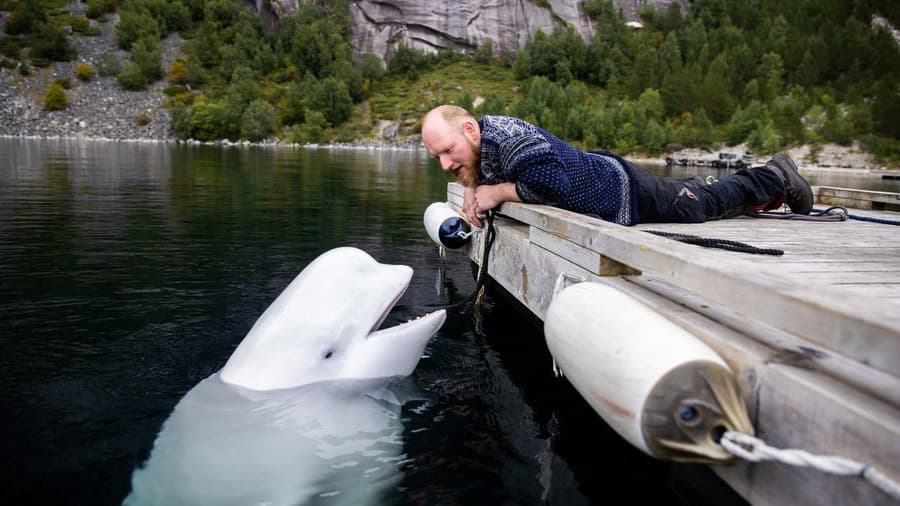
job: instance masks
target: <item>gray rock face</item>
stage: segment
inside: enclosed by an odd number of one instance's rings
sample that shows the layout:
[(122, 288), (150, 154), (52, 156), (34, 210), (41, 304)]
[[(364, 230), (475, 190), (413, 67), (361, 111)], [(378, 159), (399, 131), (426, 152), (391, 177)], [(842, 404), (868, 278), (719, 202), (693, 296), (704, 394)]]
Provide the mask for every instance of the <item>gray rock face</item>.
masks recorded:
[[(539, 29), (549, 34), (556, 26), (567, 25), (575, 29), (587, 43), (594, 35), (594, 24), (584, 12), (585, 0), (350, 0), (349, 7), (352, 18), (353, 46), (357, 54), (369, 52), (387, 59), (392, 49), (402, 43), (414, 49), (432, 52), (444, 49), (472, 52), (491, 39), (496, 54), (513, 53), (523, 48)], [(686, 14), (688, 0), (614, 0), (615, 5), (623, 12), (628, 20), (636, 20), (639, 9), (646, 5), (653, 5), (664, 11), (672, 2), (681, 4), (682, 14)], [(280, 17), (297, 12), (299, 2), (314, 2), (318, 0), (255, 0), (259, 11), (263, 2), (269, 2), (275, 16)]]
[(555, 25), (561, 22), (571, 25), (588, 41), (593, 31), (591, 20), (583, 13), (583, 0), (550, 0), (550, 8), (541, 7), (528, 0), (440, 0), (436, 1), (406, 0), (357, 0), (349, 3), (353, 22), (353, 41), (356, 51), (374, 53), (381, 56), (387, 55), (392, 47), (403, 43), (412, 48), (431, 52), (444, 49), (473, 51), (490, 38), (496, 51), (513, 52), (524, 47), (537, 31), (552, 32)]

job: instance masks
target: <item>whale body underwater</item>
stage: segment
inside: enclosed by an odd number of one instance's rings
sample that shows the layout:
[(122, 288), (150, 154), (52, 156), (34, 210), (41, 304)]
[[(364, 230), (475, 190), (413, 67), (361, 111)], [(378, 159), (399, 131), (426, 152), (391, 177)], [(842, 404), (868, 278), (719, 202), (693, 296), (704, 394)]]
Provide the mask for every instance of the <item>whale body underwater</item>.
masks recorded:
[(400, 410), (406, 398), (417, 396), (409, 378), (430, 340), (446, 320), (443, 309), (391, 328), (378, 329), (408, 286), (413, 272), (409, 266), (381, 264), (361, 249), (346, 247), (326, 251), (303, 269), (262, 314), (222, 368), (195, 386), (180, 400), (160, 430), (147, 461), (132, 473), (131, 493), (124, 499), (124, 505), (293, 505), (314, 502), (318, 504), (377, 504), (402, 477), (400, 467), (404, 460)]

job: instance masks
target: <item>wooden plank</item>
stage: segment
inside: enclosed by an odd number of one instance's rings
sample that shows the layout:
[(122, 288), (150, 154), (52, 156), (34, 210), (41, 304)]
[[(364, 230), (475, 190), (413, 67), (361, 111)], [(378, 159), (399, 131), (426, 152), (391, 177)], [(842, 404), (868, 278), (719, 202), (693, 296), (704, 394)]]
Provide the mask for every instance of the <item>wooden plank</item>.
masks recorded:
[(530, 227), (529, 234), (529, 241), (532, 245), (542, 247), (562, 257), (592, 273), (602, 276), (608, 276), (640, 274), (640, 271), (602, 255), (594, 251), (582, 248), (567, 240), (562, 240), (557, 236), (549, 234), (538, 228)]
[(900, 263), (892, 264), (888, 264), (858, 259), (853, 259), (856, 261), (843, 261), (837, 262), (830, 258), (810, 258), (796, 261), (781, 261), (773, 260), (773, 262), (777, 262), (780, 268), (799, 273), (860, 272), (869, 272), (873, 273), (886, 272), (900, 272)]
[(860, 209), (884, 209), (892, 206), (896, 206), (900, 207), (900, 197), (897, 193), (850, 189), (846, 188), (820, 186), (815, 188), (815, 201), (824, 205), (833, 205), (849, 207)]
[[(726, 252), (697, 251), (697, 247), (668, 240), (632, 228), (620, 226), (553, 207), (512, 203), (506, 203), (500, 209), (502, 214), (626, 265), (702, 295), (715, 303), (738, 309), (747, 316), (785, 330), (813, 343), (890, 373), (900, 371), (900, 304), (893, 301), (862, 300), (852, 292), (833, 288), (826, 293), (818, 289), (811, 291), (804, 280), (772, 268), (755, 264), (743, 256), (739, 258), (728, 257)], [(458, 189), (447, 193), (462, 194)]]

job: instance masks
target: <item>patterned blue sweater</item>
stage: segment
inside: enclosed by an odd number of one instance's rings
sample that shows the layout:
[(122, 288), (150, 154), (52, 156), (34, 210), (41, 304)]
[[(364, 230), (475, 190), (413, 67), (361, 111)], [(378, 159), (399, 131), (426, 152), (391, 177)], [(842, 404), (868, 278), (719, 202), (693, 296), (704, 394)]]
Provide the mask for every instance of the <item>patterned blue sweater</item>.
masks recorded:
[(635, 225), (638, 221), (634, 182), (625, 162), (613, 153), (587, 153), (562, 141), (548, 132), (518, 118), (502, 116), (484, 116), (478, 121), (481, 128), (481, 184), (514, 182), (517, 193), (523, 202), (551, 205), (583, 214), (590, 214), (621, 225)]

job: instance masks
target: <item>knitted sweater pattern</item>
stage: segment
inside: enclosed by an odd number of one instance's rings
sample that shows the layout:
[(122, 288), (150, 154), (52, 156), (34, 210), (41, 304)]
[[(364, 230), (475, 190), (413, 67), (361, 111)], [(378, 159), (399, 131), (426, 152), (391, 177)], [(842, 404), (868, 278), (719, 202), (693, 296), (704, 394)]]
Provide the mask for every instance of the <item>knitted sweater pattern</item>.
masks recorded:
[(518, 118), (488, 115), (481, 118), (481, 151), (480, 174), (482, 184), (515, 183), (516, 192), (523, 202), (551, 205), (579, 213), (592, 215), (623, 225), (637, 224), (636, 207), (632, 201), (632, 189), (628, 171), (617, 157), (585, 152), (566, 143), (544, 130)]

